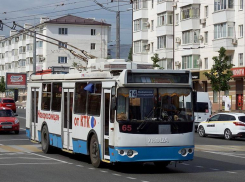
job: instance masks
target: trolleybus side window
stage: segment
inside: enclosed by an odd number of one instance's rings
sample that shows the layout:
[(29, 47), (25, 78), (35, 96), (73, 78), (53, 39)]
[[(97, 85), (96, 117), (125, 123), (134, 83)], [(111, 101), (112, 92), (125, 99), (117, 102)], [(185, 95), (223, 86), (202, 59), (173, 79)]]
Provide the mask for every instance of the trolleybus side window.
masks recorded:
[(44, 110), (50, 110), (51, 93), (51, 83), (43, 83), (42, 92), (42, 100), (41, 109)]
[(54, 111), (60, 111), (61, 109), (61, 100), (62, 96), (61, 98), (62, 94), (62, 83), (53, 83), (52, 88), (53, 89), (52, 92), (52, 105), (51, 110)]
[(102, 87), (101, 83), (94, 83), (92, 88), (91, 89), (90, 91), (89, 89), (88, 98), (88, 106), (87, 111), (88, 115), (97, 116), (101, 115), (100, 114), (101, 100), (101, 87)]
[(75, 102), (74, 113), (85, 114), (86, 114), (86, 103), (87, 95), (87, 91), (83, 89), (87, 86), (87, 83), (83, 83), (79, 82), (75, 84)]

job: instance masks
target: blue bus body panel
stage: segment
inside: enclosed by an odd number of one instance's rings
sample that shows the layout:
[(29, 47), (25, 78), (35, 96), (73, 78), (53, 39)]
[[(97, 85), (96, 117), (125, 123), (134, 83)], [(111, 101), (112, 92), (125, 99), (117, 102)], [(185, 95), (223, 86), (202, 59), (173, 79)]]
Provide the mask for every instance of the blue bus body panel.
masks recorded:
[[(165, 161), (184, 161), (193, 160), (194, 154), (194, 152), (190, 153), (192, 154), (187, 154), (185, 157), (180, 154), (179, 153), (180, 150), (184, 148), (192, 148), (194, 151), (194, 146), (176, 146), (172, 147), (120, 147), (110, 148), (110, 158), (111, 162), (136, 162)], [(122, 149), (129, 150), (133, 150), (138, 152), (138, 154), (131, 158), (126, 155), (121, 156), (118, 152), (118, 150), (124, 150)]]

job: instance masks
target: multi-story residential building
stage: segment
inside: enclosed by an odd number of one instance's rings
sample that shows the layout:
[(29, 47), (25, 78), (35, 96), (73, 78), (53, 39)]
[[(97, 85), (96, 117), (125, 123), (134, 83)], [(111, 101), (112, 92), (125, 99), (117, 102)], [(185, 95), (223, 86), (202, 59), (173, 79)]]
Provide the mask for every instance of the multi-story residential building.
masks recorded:
[[(74, 62), (79, 63), (84, 65), (85, 63), (63, 48), (38, 39), (39, 38), (53, 42), (67, 48), (66, 42), (99, 58), (107, 58), (107, 48), (110, 37), (110, 24), (109, 24), (91, 19), (87, 19), (70, 15), (51, 20), (48, 18), (40, 18), (40, 24), (34, 26), (37, 33), (60, 40), (61, 42), (55, 41), (41, 35), (37, 35), (36, 44), (36, 53), (37, 57), (36, 70), (38, 71), (47, 69), (53, 66), (71, 66)], [(10, 37), (0, 36), (0, 76), (5, 76), (7, 72), (26, 72), (28, 76), (33, 72), (33, 38), (27, 30), (22, 30), (20, 31), (10, 30)], [(27, 23), (23, 25), (25, 29), (35, 30), (33, 26)], [(68, 46), (68, 47), (82, 55), (82, 53)]]
[[(203, 74), (206, 71), (210, 70), (214, 63), (212, 58), (218, 55), (218, 50), (223, 46), (226, 50), (226, 54), (229, 58), (231, 64), (234, 64), (233, 73), (233, 78), (230, 82), (231, 89), (229, 91), (221, 92), (221, 95), (232, 95), (232, 110), (245, 109), (245, 102), (243, 102), (243, 95), (245, 95), (245, 75), (244, 50), (245, 40), (243, 36), (245, 19), (244, 16), (244, 0), (155, 0), (134, 0), (133, 20), (134, 26), (133, 31), (133, 61), (151, 62), (151, 57), (157, 52), (161, 60), (159, 64), (165, 69), (187, 69), (193, 71), (193, 82), (195, 90), (209, 92), (210, 99), (213, 103), (213, 109), (218, 110), (218, 93), (214, 92), (209, 82)], [(174, 39), (174, 55), (173, 54), (173, 41)], [(173, 40), (173, 28), (175, 29)]]

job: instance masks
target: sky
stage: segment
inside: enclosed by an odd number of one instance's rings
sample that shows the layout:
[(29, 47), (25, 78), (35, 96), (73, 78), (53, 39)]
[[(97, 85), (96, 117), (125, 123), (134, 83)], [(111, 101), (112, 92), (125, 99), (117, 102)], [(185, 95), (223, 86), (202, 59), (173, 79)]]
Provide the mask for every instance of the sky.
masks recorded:
[[(118, 6), (118, 2), (109, 0), (1, 0), (0, 13), (0, 19), (12, 27), (13, 21), (21, 25), (24, 25), (24, 23), (38, 24), (40, 20), (40, 17), (47, 17), (53, 19), (69, 14), (85, 18), (94, 18), (98, 21), (104, 20), (111, 25), (111, 41), (108, 45), (112, 45), (116, 44), (116, 13)], [(119, 0), (120, 20), (121, 34), (121, 44), (132, 44), (132, 5), (130, 4), (130, 0)], [(2, 32), (0, 29), (0, 35), (5, 35), (5, 38), (9, 36), (10, 29), (4, 26)], [(98, 5), (96, 2), (102, 5), (105, 9)]]

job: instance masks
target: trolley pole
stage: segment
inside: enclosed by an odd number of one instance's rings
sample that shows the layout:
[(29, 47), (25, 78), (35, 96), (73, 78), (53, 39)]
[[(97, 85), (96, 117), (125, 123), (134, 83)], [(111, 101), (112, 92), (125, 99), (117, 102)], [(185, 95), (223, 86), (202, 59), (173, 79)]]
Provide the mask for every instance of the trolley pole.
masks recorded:
[(33, 39), (33, 72), (35, 75), (36, 71), (36, 32), (34, 29), (34, 33), (32, 34), (34, 34)]

